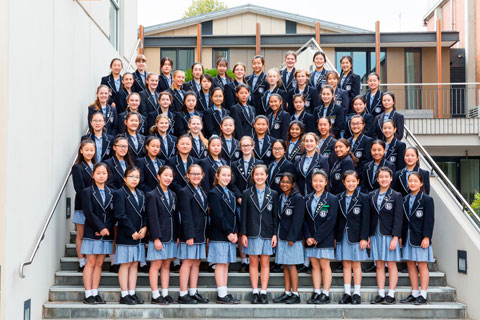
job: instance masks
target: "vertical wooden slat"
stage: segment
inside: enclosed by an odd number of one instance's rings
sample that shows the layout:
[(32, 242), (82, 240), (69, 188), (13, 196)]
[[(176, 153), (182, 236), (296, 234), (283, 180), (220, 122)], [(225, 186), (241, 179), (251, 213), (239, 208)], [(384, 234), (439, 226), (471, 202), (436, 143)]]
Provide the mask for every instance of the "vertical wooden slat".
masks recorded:
[(437, 113), (438, 118), (443, 118), (442, 97), (442, 86), (439, 84), (442, 83), (442, 57), (441, 48), (442, 50), (441, 43), (441, 20), (437, 18), (436, 35), (436, 46), (437, 68), (437, 84), (438, 82), (437, 89), (437, 104), (438, 102), (437, 108), (438, 112)]
[(380, 78), (381, 74), (380, 73), (380, 21), (376, 21), (375, 26), (375, 30), (376, 34), (375, 38), (376, 46), (376, 71)]
[(256, 55), (260, 55), (260, 27), (260, 23), (256, 23)]
[(138, 48), (138, 53), (140, 54), (144, 54), (144, 27), (145, 26), (141, 25), (139, 27), (139, 38), (141, 41), (141, 42)]
[(201, 63), (202, 51), (201, 53), (202, 47), (202, 36), (201, 31), (202, 33), (202, 28), (201, 24), (197, 24), (197, 39), (196, 54), (196, 61)]
[(317, 20), (316, 25), (316, 35), (315, 39), (318, 44), (320, 45), (320, 24)]

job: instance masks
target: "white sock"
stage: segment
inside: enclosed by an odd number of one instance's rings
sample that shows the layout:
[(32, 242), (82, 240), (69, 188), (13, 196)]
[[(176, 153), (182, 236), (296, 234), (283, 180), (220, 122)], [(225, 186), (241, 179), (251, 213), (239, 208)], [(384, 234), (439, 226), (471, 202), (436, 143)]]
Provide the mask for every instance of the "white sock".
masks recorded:
[(293, 293), (290, 291), (285, 291), (285, 294), (289, 296)]
[(135, 290), (128, 290), (128, 294), (132, 296), (135, 295)]
[(241, 261), (242, 264), (248, 264), (248, 258), (242, 258)]
[(98, 294), (98, 288), (96, 289), (92, 289), (91, 291), (93, 296), (97, 296)]
[(186, 295), (187, 295), (188, 291), (180, 291), (180, 296), (182, 297)]
[(79, 265), (80, 267), (84, 267), (86, 264), (86, 260), (85, 258), (81, 258), (80, 260), (79, 258)]
[(197, 290), (196, 288), (189, 288), (188, 291), (189, 295), (192, 296), (196, 294)]
[(344, 290), (345, 294), (346, 294), (350, 295), (351, 293), (351, 284), (344, 284)]
[(354, 294), (360, 295), (361, 285), (354, 285)]
[(173, 260), (174, 266), (180, 265), (181, 264), (179, 259), (177, 258), (176, 258)]
[(143, 262), (140, 262), (139, 266), (142, 267), (146, 265), (147, 265), (147, 263), (142, 261)]
[(329, 296), (329, 290), (324, 290), (322, 291), (328, 298)]
[(115, 263), (115, 254), (111, 254), (109, 255), (111, 260), (111, 265), (114, 265)]
[(253, 290), (252, 288), (252, 293), (255, 294), (259, 294), (259, 292), (258, 288), (254, 288)]
[(129, 293), (127, 290), (125, 291), (121, 291), (121, 296), (122, 298), (128, 295)]
[(218, 287), (217, 289), (218, 295), (220, 298), (224, 298), (227, 294), (227, 287), (225, 286), (221, 287)]
[(292, 292), (293, 295), (298, 296), (299, 296), (299, 293), (297, 292)]
[(267, 290), (260, 290), (260, 294), (267, 294)]
[(388, 293), (388, 297), (389, 296), (393, 298), (395, 297), (395, 290), (389, 289)]
[(319, 294), (321, 293), (321, 290), (319, 289), (314, 289), (314, 293)]
[(305, 257), (304, 264), (306, 267), (309, 267), (310, 263), (310, 261), (308, 257)]
[(250, 260), (248, 256), (247, 260), (247, 264), (250, 264)]
[(211, 266), (214, 271), (216, 267), (216, 264), (214, 264)]
[(154, 299), (158, 299), (156, 298), (160, 297), (160, 295), (159, 290), (153, 290), (152, 293), (152, 298)]
[(418, 290), (412, 290), (412, 296), (416, 298), (420, 295), (420, 291)]
[(385, 289), (379, 289), (378, 292), (381, 297), (385, 297)]
[(92, 296), (92, 290), (85, 290), (85, 298), (87, 298), (91, 296)]
[(161, 292), (162, 297), (164, 297), (168, 296), (169, 291), (167, 287), (167, 289), (163, 289), (162, 287)]
[(427, 290), (421, 290), (421, 294), (420, 295), (424, 297), (426, 300), (427, 298)]

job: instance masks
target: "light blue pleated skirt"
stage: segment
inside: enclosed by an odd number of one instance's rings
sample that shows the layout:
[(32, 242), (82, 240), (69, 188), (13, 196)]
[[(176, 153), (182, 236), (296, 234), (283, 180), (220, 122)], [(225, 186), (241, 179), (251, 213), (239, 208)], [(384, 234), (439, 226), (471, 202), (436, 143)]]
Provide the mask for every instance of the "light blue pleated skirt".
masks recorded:
[(274, 251), (274, 248), (272, 248), (271, 243), (271, 239), (263, 239), (259, 237), (248, 237), (248, 247), (243, 247), (243, 253), (250, 255), (273, 255)]
[(380, 234), (379, 228), (380, 222), (378, 222), (377, 229), (375, 235), (371, 237), (371, 256), (372, 260), (377, 261), (379, 260), (384, 261), (401, 261), (401, 253), (399, 243), (394, 251), (389, 250), (390, 243), (393, 237), (391, 236), (384, 236)]
[(72, 218), (72, 223), (79, 224), (85, 224), (86, 219), (84, 214), (82, 210), (76, 210), (75, 212), (74, 210), (73, 220)]
[(171, 259), (177, 256), (177, 243), (173, 241), (167, 243), (163, 242), (162, 243), (162, 250), (157, 250), (156, 251), (153, 240), (148, 243), (148, 247), (146, 260), (150, 261)]
[(188, 245), (184, 242), (180, 242), (180, 244), (177, 251), (177, 258), (181, 260), (188, 259), (194, 259), (196, 260), (201, 259), (205, 259), (206, 257), (206, 244), (193, 244), (192, 246)]
[(222, 241), (210, 241), (209, 244), (208, 256), (207, 261), (210, 263), (226, 264), (227, 263), (236, 263), (236, 245), (230, 242)]
[(405, 242), (403, 246), (403, 260), (407, 261), (426, 262), (434, 262), (433, 250), (431, 246), (431, 245), (427, 248), (416, 247), (412, 247), (409, 242), (409, 233)]
[(81, 253), (84, 254), (112, 254), (113, 250), (113, 241), (100, 240), (84, 239), (82, 240)]
[(136, 245), (124, 245), (118, 244), (116, 245), (115, 260), (115, 264), (120, 264), (134, 262), (145, 262), (145, 248), (143, 243)]
[(344, 261), (342, 260), (351, 261), (362, 261), (369, 260), (367, 249), (361, 250), (359, 243), (351, 243), (348, 241), (346, 229), (345, 229), (343, 234), (343, 238), (342, 242), (337, 242), (336, 246), (335, 255), (335, 259), (339, 261)]
[(335, 255), (334, 253), (334, 249), (330, 248), (306, 248), (305, 251), (305, 257), (311, 258), (324, 259), (330, 259), (330, 260), (334, 259)]
[(279, 240), (277, 245), (275, 261), (277, 264), (290, 265), (302, 264), (304, 261), (304, 250), (302, 241), (298, 241), (294, 242), (293, 246), (289, 246), (288, 241)]

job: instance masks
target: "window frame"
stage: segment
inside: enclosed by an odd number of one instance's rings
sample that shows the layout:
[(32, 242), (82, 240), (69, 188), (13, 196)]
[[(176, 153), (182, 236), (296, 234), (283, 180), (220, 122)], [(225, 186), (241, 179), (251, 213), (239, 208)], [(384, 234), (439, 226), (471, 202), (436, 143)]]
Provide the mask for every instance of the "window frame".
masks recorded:
[(218, 48), (212, 48), (212, 68), (216, 68), (216, 60), (217, 60), (215, 56), (215, 52), (218, 51), (226, 51), (227, 53), (227, 60), (229, 68), (231, 68), (230, 65), (230, 48), (224, 47), (220, 47)]
[(165, 47), (160, 49), (160, 61), (162, 58), (162, 52), (164, 52), (164, 50), (169, 51), (175, 51), (175, 57), (169, 57), (173, 59), (174, 59), (174, 63), (173, 70), (175, 70), (179, 69), (178, 64), (179, 66), (178, 60), (179, 62), (179, 54), (180, 50), (191, 50), (192, 52), (193, 57), (193, 61), (192, 63), (188, 63), (187, 68), (182, 71), (186, 71), (190, 69), (192, 64), (195, 63), (195, 48), (193, 47)]
[[(337, 47), (335, 50), (335, 68), (336, 66), (337, 58), (339, 53), (344, 53), (341, 55), (348, 55), (353, 56), (353, 52), (362, 52), (366, 53), (366, 68), (367, 72), (373, 72), (371, 66), (372, 66), (370, 58), (371, 53), (375, 53), (377, 49), (370, 47), (344, 47), (346, 48)], [(385, 59), (384, 70), (385, 70), (384, 74), (381, 74), (381, 78), (386, 80), (388, 74), (387, 63), (387, 48), (380, 48), (380, 53), (384, 53), (385, 56), (384, 61)], [(378, 67), (376, 67), (374, 71), (378, 73)], [(336, 70), (340, 73), (341, 72), (341, 68)], [(388, 81), (382, 81), (382, 83), (386, 83)], [(363, 81), (362, 84), (366, 84)], [(354, 63), (355, 66), (355, 60)]]
[[(109, 40), (113, 47), (118, 51), (120, 46), (119, 44), (120, 42), (120, 11), (121, 7), (120, 4), (120, 0), (110, 0), (109, 2), (110, 6), (109, 10), (112, 6), (115, 11), (114, 24), (114, 30), (110, 30)], [(112, 25), (112, 21), (110, 21), (110, 26)], [(113, 40), (112, 37), (112, 32), (113, 34)]]

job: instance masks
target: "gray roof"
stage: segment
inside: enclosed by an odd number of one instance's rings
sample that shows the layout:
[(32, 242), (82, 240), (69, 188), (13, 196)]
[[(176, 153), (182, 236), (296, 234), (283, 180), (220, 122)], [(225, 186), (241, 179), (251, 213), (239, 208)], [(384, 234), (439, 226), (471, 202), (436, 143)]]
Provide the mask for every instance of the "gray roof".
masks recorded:
[(273, 9), (250, 4), (245, 5), (239, 6), (197, 16), (173, 21), (146, 27), (144, 30), (145, 35), (149, 35), (198, 24), (207, 21), (245, 13), (252, 13), (293, 21), (310, 26), (314, 26), (318, 20), (322, 29), (326, 29), (341, 33), (369, 33), (373, 31), (349, 26), (341, 24), (299, 15)]

